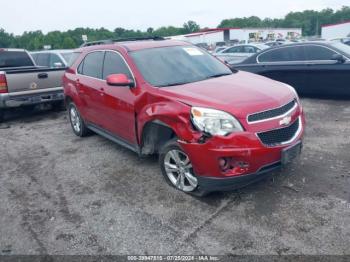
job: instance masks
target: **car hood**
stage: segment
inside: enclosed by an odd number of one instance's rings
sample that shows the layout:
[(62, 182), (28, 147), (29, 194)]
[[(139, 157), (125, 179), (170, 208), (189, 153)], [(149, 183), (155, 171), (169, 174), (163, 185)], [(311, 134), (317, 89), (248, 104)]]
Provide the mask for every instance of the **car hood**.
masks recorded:
[(182, 85), (161, 88), (159, 91), (165, 95), (191, 106), (195, 106), (218, 109), (228, 112), (239, 118), (245, 118), (249, 114), (266, 110), (282, 106), (295, 98), (295, 94), (287, 85), (267, 78), (246, 72), (239, 71), (231, 75)]

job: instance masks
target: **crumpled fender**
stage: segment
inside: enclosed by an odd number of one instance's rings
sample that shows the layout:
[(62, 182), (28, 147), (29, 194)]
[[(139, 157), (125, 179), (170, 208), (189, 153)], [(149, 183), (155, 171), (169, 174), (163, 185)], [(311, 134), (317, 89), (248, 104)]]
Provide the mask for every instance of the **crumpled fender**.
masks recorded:
[(169, 127), (174, 131), (179, 139), (183, 141), (190, 142), (194, 141), (200, 137), (200, 134), (192, 128), (192, 124), (190, 120), (190, 106), (181, 102), (175, 100), (171, 100), (163, 97), (161, 100), (151, 104), (148, 104), (139, 111), (137, 115), (138, 129), (138, 141), (142, 141), (142, 133), (144, 128), (147, 123), (155, 122), (160, 123)]

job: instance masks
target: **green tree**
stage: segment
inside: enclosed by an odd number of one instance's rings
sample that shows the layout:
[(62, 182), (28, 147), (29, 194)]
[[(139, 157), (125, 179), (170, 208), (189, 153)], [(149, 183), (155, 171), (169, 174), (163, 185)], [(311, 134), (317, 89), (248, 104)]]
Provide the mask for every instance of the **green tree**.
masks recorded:
[(71, 37), (65, 37), (62, 44), (62, 48), (65, 49), (72, 49), (77, 47), (76, 43), (74, 41)]
[(185, 22), (183, 26), (184, 30), (185, 33), (189, 33), (198, 32), (200, 30), (200, 26), (195, 22), (190, 20), (191, 21)]

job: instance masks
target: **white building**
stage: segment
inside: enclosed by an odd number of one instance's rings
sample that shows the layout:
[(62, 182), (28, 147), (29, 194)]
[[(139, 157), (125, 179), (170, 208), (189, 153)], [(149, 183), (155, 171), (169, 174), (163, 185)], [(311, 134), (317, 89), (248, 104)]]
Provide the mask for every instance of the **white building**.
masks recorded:
[(322, 28), (322, 38), (329, 40), (333, 39), (340, 38), (350, 37), (350, 21), (346, 21), (348, 22), (336, 23), (338, 24), (323, 25)]
[(172, 37), (172, 39), (185, 40), (190, 42), (194, 44), (205, 43), (209, 45), (214, 44), (218, 42), (224, 42), (233, 41), (242, 43), (246, 43), (250, 41), (255, 42), (261, 40), (291, 39), (301, 37), (302, 33), (302, 29), (298, 28), (221, 28), (219, 29), (211, 29), (203, 30), (199, 32), (185, 35), (177, 36)]

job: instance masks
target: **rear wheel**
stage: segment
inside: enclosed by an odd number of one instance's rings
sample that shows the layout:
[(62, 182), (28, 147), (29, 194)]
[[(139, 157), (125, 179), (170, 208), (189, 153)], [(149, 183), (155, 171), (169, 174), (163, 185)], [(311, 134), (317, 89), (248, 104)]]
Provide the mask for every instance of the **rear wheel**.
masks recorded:
[(205, 193), (200, 190), (198, 186), (198, 182), (197, 178), (194, 173), (193, 169), (192, 164), (187, 154), (182, 149), (179, 145), (176, 140), (171, 140), (163, 146), (159, 156), (159, 160), (162, 173), (167, 183), (179, 190), (187, 193), (199, 196), (203, 196)]
[(89, 131), (84, 122), (76, 106), (72, 101), (68, 106), (68, 112), (71, 125), (74, 133), (78, 136), (83, 137), (88, 135), (89, 133)]

